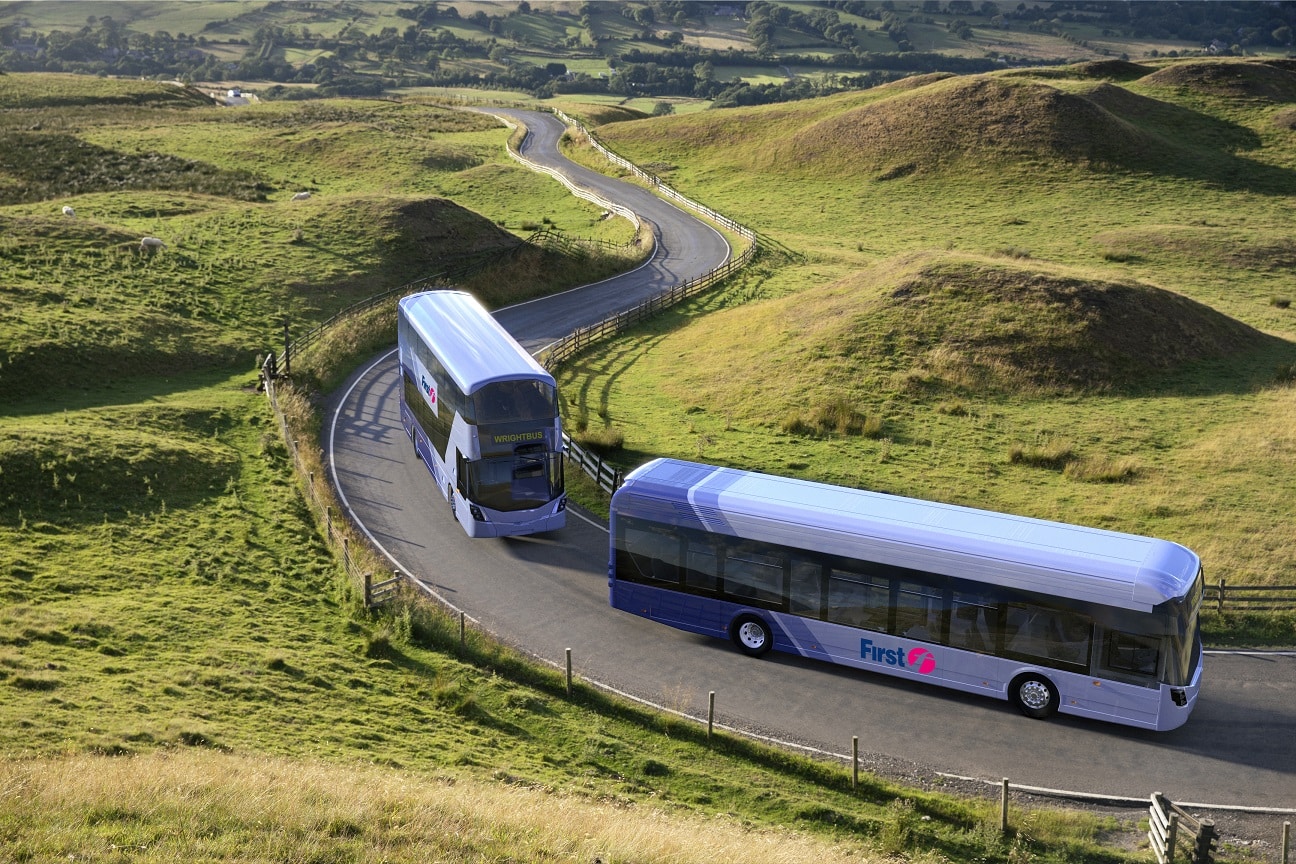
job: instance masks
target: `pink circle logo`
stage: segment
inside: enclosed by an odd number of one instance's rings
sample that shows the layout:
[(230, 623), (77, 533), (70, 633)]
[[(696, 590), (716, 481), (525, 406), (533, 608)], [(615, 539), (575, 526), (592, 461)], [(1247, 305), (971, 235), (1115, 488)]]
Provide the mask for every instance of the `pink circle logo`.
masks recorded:
[(908, 652), (906, 660), (906, 665), (911, 668), (916, 668), (917, 672), (924, 675), (932, 673), (936, 667), (936, 662), (934, 657), (928, 649), (920, 647), (914, 647)]

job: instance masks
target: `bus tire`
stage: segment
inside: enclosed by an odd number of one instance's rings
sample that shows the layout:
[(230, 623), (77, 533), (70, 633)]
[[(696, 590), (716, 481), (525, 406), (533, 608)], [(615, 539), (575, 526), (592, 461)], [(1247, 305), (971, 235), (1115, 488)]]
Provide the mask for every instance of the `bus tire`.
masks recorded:
[(1060, 700), (1056, 687), (1044, 676), (1032, 673), (1026, 673), (1015, 678), (1010, 685), (1010, 699), (1024, 715), (1037, 719), (1046, 719), (1056, 713)]
[(772, 634), (767, 624), (756, 615), (743, 615), (736, 619), (732, 627), (732, 639), (739, 649), (749, 656), (758, 657), (769, 651), (772, 646)]
[(446, 491), (452, 515), (457, 517), (456, 506), (453, 487), (447, 484)]

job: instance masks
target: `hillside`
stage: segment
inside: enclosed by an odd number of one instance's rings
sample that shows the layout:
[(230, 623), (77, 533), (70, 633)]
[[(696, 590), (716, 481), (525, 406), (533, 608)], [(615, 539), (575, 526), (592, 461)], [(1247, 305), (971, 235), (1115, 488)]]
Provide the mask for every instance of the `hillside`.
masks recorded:
[(609, 144), (640, 141), (657, 151), (656, 164), (692, 161), (722, 145), (729, 166), (810, 180), (830, 174), (866, 182), (912, 176), (918, 179), (962, 174), (970, 167), (995, 167), (1006, 173), (1059, 173), (1072, 169), (1163, 174), (1208, 181), (1296, 190), (1292, 176), (1251, 160), (1250, 153), (1261, 146), (1258, 132), (1176, 100), (1173, 93), (1210, 94), (1280, 103), (1290, 101), (1286, 85), (1296, 82), (1296, 74), (1270, 63), (1212, 60), (1179, 62), (1156, 68), (1125, 63), (1090, 63), (1050, 70), (1010, 71), (962, 76), (938, 74), (911, 77), (860, 93), (841, 94), (812, 102), (738, 110), (718, 116), (668, 118), (668, 122), (610, 122), (599, 132)]
[[(1288, 115), (1281, 64), (1215, 59), (1104, 63), (959, 76), (933, 75), (808, 102), (606, 124), (596, 130), (600, 140), (688, 195), (757, 230), (765, 241), (763, 258), (729, 288), (634, 336), (630, 344), (580, 360), (559, 383), (565, 393), (600, 395), (598, 404), (574, 397), (571, 412), (604, 439), (621, 440), (625, 464), (660, 454), (716, 462), (1179, 539), (1203, 554), (1229, 581), (1281, 581), (1296, 563), (1296, 539), (1271, 516), (1296, 486), (1270, 480), (1296, 447), (1289, 433), (1289, 389), (1296, 363), (1290, 197), (1296, 190), (1296, 147), (1279, 126)], [(1159, 506), (1180, 487), (1214, 490), (1210, 508)], [(1229, 95), (1192, 81), (1266, 81)], [(1025, 467), (1017, 454), (1034, 448), (1060, 454)], [(1117, 486), (1092, 496), (1077, 487), (1094, 482)], [(1262, 554), (1251, 542), (1258, 533), (1269, 538)]]
[(1145, 284), (1085, 278), (1039, 266), (945, 254), (916, 254), (824, 287), (813, 296), (776, 300), (767, 312), (797, 339), (800, 358), (790, 361), (804, 375), (814, 377), (814, 357), (832, 357), (834, 365), (845, 364), (860, 383), (878, 375), (929, 370), (927, 385), (983, 393), (996, 390), (1008, 393), (1124, 390), (1196, 362), (1254, 351), (1266, 341), (1263, 334), (1180, 295)]
[[(9, 131), (51, 135), (51, 148), (112, 154), (118, 169), (164, 163), (161, 188), (94, 175), (94, 160), (0, 205), (5, 404), (16, 409), (0, 419), (0, 667), (8, 788), (40, 792), (0, 801), (0, 852), (16, 859), (238, 857), (250, 860), (418, 860), (433, 857), (639, 857), (646, 861), (724, 858), (734, 828), (750, 860), (790, 860), (781, 838), (811, 836), (806, 859), (1124, 861), (1130, 854), (1100, 845), (1113, 824), (1069, 814), (1036, 818), (1002, 839), (990, 807), (870, 780), (853, 790), (843, 771), (723, 736), (717, 744), (675, 717), (644, 714), (541, 669), (411, 602), (382, 617), (362, 610), (302, 498), (289, 447), (254, 389), (253, 356), (277, 344), (285, 317), (297, 333), (353, 300), (471, 250), (499, 252), (541, 224), (625, 239), (550, 181), (534, 181), (502, 156), (503, 129), (413, 100), (166, 107), (163, 114), (126, 92), (170, 86), (87, 79), (132, 104), (83, 101), (0, 112)], [(1219, 113), (1123, 64), (1101, 74), (930, 76), (805, 103), (607, 124), (599, 131), (694, 196), (761, 230), (765, 252), (731, 283), (565, 371), (561, 387), (584, 418), (627, 429), (623, 458), (680, 455), (1168, 536), (1186, 541), (1232, 581), (1277, 581), (1296, 567), (1291, 397), (1296, 358), (1287, 142), (1273, 120), (1277, 102), (1226, 97)], [(514, 300), (601, 275), (582, 259), (494, 271), (483, 286)], [(842, 400), (881, 423), (878, 437), (783, 430), (788, 412), (809, 413)], [(335, 381), (391, 345), (390, 329), (342, 331), (323, 353)], [(567, 811), (590, 801), (600, 813), (643, 815), (630, 836), (562, 834)], [(483, 815), (432, 817), (448, 806), (428, 788), (474, 800), (476, 786), (519, 790)], [(1040, 445), (1062, 455), (1050, 466), (1012, 461), (1012, 449)], [(301, 399), (297, 441), (316, 439), (311, 403)], [(166, 234), (167, 250), (141, 255), (140, 234)], [(1120, 470), (1066, 473), (1058, 465), (1089, 460)], [(1234, 180), (1238, 144), (1248, 146), (1248, 181)], [(1216, 637), (1239, 622), (1210, 615)], [(924, 112), (945, 112), (951, 123), (938, 130)], [(685, 815), (684, 842), (666, 825)], [(227, 186), (187, 188), (212, 175)], [(777, 149), (802, 134), (806, 150)], [(1267, 632), (1290, 639), (1288, 619)]]

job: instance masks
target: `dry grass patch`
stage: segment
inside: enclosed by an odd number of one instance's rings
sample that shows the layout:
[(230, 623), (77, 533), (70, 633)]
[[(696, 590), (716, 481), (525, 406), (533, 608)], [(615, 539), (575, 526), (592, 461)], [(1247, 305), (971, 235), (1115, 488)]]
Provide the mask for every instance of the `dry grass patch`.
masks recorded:
[(793, 832), (752, 830), (726, 819), (700, 819), (645, 806), (598, 802), (554, 793), (546, 788), (525, 788), (445, 775), (419, 775), (360, 764), (345, 765), (182, 751), (128, 758), (82, 757), (4, 762), (0, 769), (0, 856), (10, 860), (99, 860), (126, 853), (135, 864), (181, 860), (409, 862), (457, 860), (696, 862), (735, 861), (826, 864), (883, 860), (850, 843), (831, 843)]

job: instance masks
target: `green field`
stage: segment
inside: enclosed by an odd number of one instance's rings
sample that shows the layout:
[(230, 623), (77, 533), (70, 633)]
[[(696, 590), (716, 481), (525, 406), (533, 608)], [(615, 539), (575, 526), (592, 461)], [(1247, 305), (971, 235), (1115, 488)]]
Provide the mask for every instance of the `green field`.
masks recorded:
[[(1291, 277), (1296, 261), (1289, 196), (1296, 191), (1296, 151), (1288, 132), (1296, 76), (1279, 64), (1200, 62), (1155, 68), (1120, 64), (960, 78), (935, 76), (805, 103), (604, 125), (597, 131), (605, 144), (639, 164), (651, 164), (673, 187), (758, 231), (766, 250), (756, 265), (732, 284), (563, 369), (570, 421), (591, 439), (624, 442), (611, 457), (629, 467), (655, 455), (669, 455), (1165, 537), (1201, 552), (1211, 582), (1291, 585), (1296, 563), (1295, 427), (1296, 323)], [(825, 421), (842, 404), (858, 417), (853, 431)], [(1293, 639), (1290, 621), (1260, 638)], [(1227, 640), (1229, 624), (1216, 621), (1214, 635)]]
[[(354, 301), (480, 254), (495, 263), (462, 283), (494, 306), (583, 283), (634, 264), (635, 254), (574, 256), (515, 249), (537, 227), (626, 244), (631, 229), (505, 156), (506, 130), (491, 119), (419, 101), (330, 100), (221, 108), (196, 91), (154, 81), (0, 75), (0, 415), (0, 790), (0, 857), (9, 860), (210, 861), (638, 860), (1104, 862), (1144, 860), (1136, 824), (1061, 810), (1016, 811), (1005, 837), (992, 804), (910, 789), (815, 762), (632, 707), (579, 684), (569, 697), (561, 677), (472, 632), (408, 597), (381, 614), (365, 611), (301, 495), (303, 482), (255, 379), (259, 356)], [(1288, 162), (1279, 110), (1196, 86), (1156, 134), (1196, 155), (1167, 175), (1154, 152), (1139, 175), (1072, 164), (1025, 133), (949, 166), (928, 129), (867, 149), (832, 123), (911, 94), (910, 123), (937, 110), (942, 92), (903, 87), (748, 114), (707, 112), (607, 126), (602, 132), (689, 193), (761, 230), (766, 252), (737, 282), (659, 321), (612, 349), (566, 371), (601, 386), (612, 371), (664, 390), (661, 400), (608, 384), (606, 405), (569, 402), (568, 423), (624, 429), (627, 460), (673, 452), (965, 501), (974, 482), (989, 502), (1046, 515), (1070, 494), (1085, 522), (1147, 528), (1192, 542), (1220, 529), (1207, 560), (1242, 557), (1229, 541), (1255, 528), (1254, 570), (1282, 567), (1291, 542), (1274, 520), (1289, 513), (1291, 420), (1291, 311), (1281, 303)], [(394, 337), (382, 317), (341, 329), (298, 361), (286, 397), (295, 440), (311, 465), (323, 396)], [(1087, 340), (1086, 297), (1120, 321), (1159, 311), (1158, 352)], [(1091, 473), (1104, 455), (1133, 461), (1133, 475), (1111, 483), (1011, 461), (1014, 445), (1057, 453), (1059, 438)], [(845, 399), (882, 421), (882, 438), (782, 431), (816, 427), (819, 407)], [(724, 387), (695, 373), (720, 363), (740, 371)], [(789, 142), (835, 174), (787, 163)], [(771, 384), (797, 380), (787, 365), (810, 374), (795, 399)], [(141, 250), (143, 235), (165, 239), (165, 249)]]

